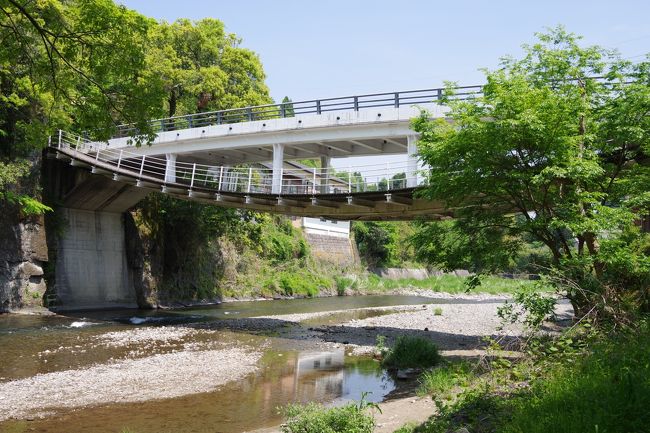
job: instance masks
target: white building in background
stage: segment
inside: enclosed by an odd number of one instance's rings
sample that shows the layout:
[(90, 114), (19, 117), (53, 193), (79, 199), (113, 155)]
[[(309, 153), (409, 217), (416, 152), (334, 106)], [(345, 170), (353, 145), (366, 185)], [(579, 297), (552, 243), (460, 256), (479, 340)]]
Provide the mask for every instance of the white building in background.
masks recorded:
[(321, 235), (344, 238), (349, 238), (350, 232), (350, 221), (345, 221), (329, 220), (321, 218), (302, 217), (302, 227), (305, 233), (309, 234)]

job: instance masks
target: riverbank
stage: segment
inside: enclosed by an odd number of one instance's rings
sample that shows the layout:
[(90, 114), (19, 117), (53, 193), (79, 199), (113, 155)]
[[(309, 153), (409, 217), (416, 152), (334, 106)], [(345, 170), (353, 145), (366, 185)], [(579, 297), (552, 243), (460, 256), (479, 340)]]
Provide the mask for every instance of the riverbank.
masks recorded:
[[(171, 316), (121, 320), (127, 325), (113, 325), (108, 329), (97, 320), (91, 319), (66, 323), (64, 337), (54, 344), (46, 343), (31, 353), (20, 344), (21, 356), (9, 350), (6, 354), (7, 369), (0, 377), (0, 420), (45, 418), (42, 422), (74, 409), (83, 413), (94, 407), (161, 400), (171, 402), (178, 398), (212, 392), (246, 378), (248, 386), (257, 386), (260, 368), (268, 368), (271, 355), (281, 372), (285, 351), (303, 350), (312, 353), (344, 353), (348, 356), (373, 353), (378, 336), (384, 336), (388, 344), (399, 335), (410, 334), (432, 339), (449, 356), (478, 356), (485, 348), (484, 336), (507, 339), (521, 334), (522, 330), (515, 325), (499, 331), (496, 310), (509, 297), (501, 295), (461, 295), (409, 290), (399, 292), (410, 295), (390, 298), (396, 305), (333, 309), (287, 314), (254, 314), (261, 308), (281, 304), (255, 303), (225, 312), (224, 319), (199, 319), (207, 310), (170, 312)], [(336, 305), (371, 303), (372, 296), (325, 300), (277, 301), (286, 307), (336, 301)], [(160, 326), (131, 325), (135, 323), (172, 323), (179, 316), (173, 313), (188, 314), (185, 322)], [(570, 306), (562, 303), (557, 310), (560, 317), (570, 318)], [(253, 307), (251, 317), (235, 317), (241, 312)], [(33, 366), (27, 369), (20, 366), (21, 361)], [(290, 365), (299, 365), (301, 357)], [(427, 300), (436, 304), (421, 303)], [(275, 385), (268, 389), (272, 394)]]

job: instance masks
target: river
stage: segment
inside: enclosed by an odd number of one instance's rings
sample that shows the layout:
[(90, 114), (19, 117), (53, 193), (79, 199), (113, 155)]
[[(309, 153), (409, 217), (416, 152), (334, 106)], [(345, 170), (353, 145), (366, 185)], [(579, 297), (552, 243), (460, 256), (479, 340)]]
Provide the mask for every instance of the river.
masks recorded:
[[(369, 392), (368, 400), (380, 402), (413, 387), (414, 383), (398, 381), (380, 367), (379, 363), (371, 358), (353, 356), (341, 345), (324, 348), (304, 340), (300, 335), (264, 329), (231, 329), (232, 319), (365, 308), (371, 309), (312, 319), (302, 324), (302, 331), (336, 320), (359, 319), (385, 313), (376, 307), (441, 303), (446, 300), (412, 296), (362, 296), (270, 301), (230, 302), (208, 307), (146, 311), (134, 310), (70, 313), (65, 316), (0, 315), (0, 347), (3, 353), (0, 368), (0, 387), (12, 381), (23, 380), (118, 363), (130, 359), (145, 359), (157, 354), (164, 354), (217, 344), (221, 347), (246, 347), (258, 350), (261, 354), (255, 371), (208, 392), (192, 393), (178, 397), (123, 403), (112, 402), (81, 407), (48, 407), (45, 416), (23, 416), (19, 419), (0, 421), (0, 432), (125, 432), (144, 433), (177, 432), (242, 432), (279, 424), (282, 420), (277, 409), (291, 402), (315, 401), (335, 404), (350, 400), (358, 400), (363, 392)], [(187, 333), (178, 338), (147, 340), (125, 340), (122, 336), (142, 335), (142, 330), (149, 330), (154, 334), (185, 329), (214, 329), (208, 333)], [(85, 386), (77, 391), (81, 393), (95, 393), (93, 386)]]

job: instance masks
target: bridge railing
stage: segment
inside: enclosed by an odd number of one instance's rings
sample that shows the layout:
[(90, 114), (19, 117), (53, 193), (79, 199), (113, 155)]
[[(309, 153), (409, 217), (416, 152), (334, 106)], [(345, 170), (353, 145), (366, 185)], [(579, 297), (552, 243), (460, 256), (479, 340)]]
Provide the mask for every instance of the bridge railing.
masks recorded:
[(207, 190), (217, 193), (228, 193), (292, 195), (310, 195), (397, 190), (421, 185), (427, 181), (426, 170), (414, 166), (407, 161), (364, 165), (356, 165), (347, 169), (311, 167), (299, 165), (295, 163), (285, 163), (274, 182), (273, 169), (263, 164), (235, 165), (208, 165), (183, 161), (169, 161), (164, 157), (142, 155), (123, 148), (117, 149), (98, 147), (98, 143), (89, 141), (77, 135), (59, 131), (58, 140), (51, 144), (60, 149), (66, 149), (73, 159), (77, 159), (91, 166), (95, 169), (108, 170), (116, 176), (125, 175), (140, 181), (189, 190)]
[[(198, 113), (151, 120), (149, 125), (154, 133), (215, 125), (230, 124), (250, 121), (265, 120), (290, 117), (306, 114), (319, 114), (335, 111), (357, 111), (361, 109), (377, 107), (396, 107), (407, 106), (437, 102), (441, 100), (446, 88), (432, 88), (430, 89), (414, 90), (360, 95), (263, 105)], [(483, 86), (460, 86), (454, 88), (453, 99), (467, 99), (481, 94)], [(138, 130), (133, 124), (119, 125), (113, 138), (119, 138), (139, 134)]]

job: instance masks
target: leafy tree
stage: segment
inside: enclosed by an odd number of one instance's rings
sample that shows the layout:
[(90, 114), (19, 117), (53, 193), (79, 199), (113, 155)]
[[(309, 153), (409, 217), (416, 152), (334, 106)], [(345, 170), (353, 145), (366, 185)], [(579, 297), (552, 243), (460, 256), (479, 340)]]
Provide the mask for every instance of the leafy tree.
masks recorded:
[(285, 96), (282, 101), (282, 103), (284, 110), (284, 116), (282, 117), (294, 117), (295, 115), (294, 107), (291, 99), (287, 96)]
[(70, 128), (78, 130), (91, 130), (99, 138), (106, 137), (118, 122), (135, 122), (145, 137), (148, 131), (146, 120), (160, 114), (159, 94), (155, 76), (146, 73), (144, 48), (148, 30), (155, 22), (108, 0), (40, 1), (2, 0), (0, 4), (0, 104), (0, 159), (5, 168), (0, 173), (0, 200), (19, 204), (26, 213), (41, 212), (47, 208), (39, 204), (37, 188), (25, 178), (31, 173), (30, 165), (25, 158), (32, 156), (46, 145), (48, 136), (58, 128)]
[(208, 18), (193, 22), (184, 18), (171, 23), (163, 22), (151, 29), (150, 36), (151, 43), (147, 55), (148, 67), (154, 76), (161, 77), (166, 95), (166, 109), (169, 116), (271, 103), (264, 81), (265, 77), (259, 57), (250, 50), (240, 47), (241, 39), (234, 34), (225, 32), (224, 24), (217, 19)]
[(542, 242), (551, 253), (559, 287), (565, 288), (578, 313), (594, 310), (616, 316), (617, 307), (627, 303), (649, 309), (647, 288), (650, 282), (650, 258), (641, 245), (648, 245), (634, 223), (649, 208), (650, 173), (646, 163), (650, 139), (650, 62), (635, 64), (622, 60), (615, 53), (599, 47), (581, 47), (578, 37), (560, 27), (539, 35), (537, 44), (524, 46), (525, 54), (522, 59), (504, 58), (499, 69), (485, 72), (487, 80), (482, 96), (462, 101), (454, 99), (451, 87), (444, 102), (450, 109), (447, 119), (430, 120), (425, 113), (412, 124), (421, 135), (419, 151), (421, 157), (431, 168), (428, 185), (421, 194), (428, 199), (444, 201), (456, 214), (456, 223), (435, 223), (414, 239), (420, 256), (447, 267), (466, 262), (495, 264), (505, 259), (504, 255), (514, 256), (525, 235)]

